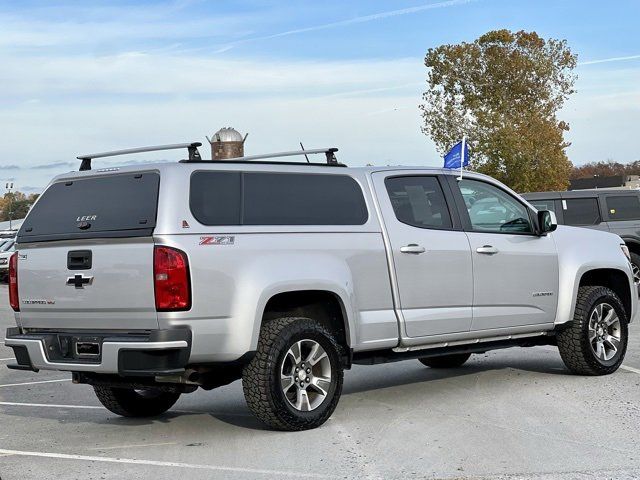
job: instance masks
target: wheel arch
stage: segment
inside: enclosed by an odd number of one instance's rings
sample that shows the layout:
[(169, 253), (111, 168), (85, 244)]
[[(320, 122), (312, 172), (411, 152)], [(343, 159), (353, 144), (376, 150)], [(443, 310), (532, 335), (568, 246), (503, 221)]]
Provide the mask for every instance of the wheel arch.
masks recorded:
[(351, 310), (351, 303), (346, 293), (334, 288), (305, 288), (300, 287), (283, 289), (271, 293), (264, 300), (261, 310), (259, 325), (254, 340), (254, 345), (257, 345), (257, 339), (260, 329), (264, 323), (277, 318), (289, 316), (307, 317), (318, 321), (330, 330), (336, 333), (336, 340), (348, 351), (353, 344), (353, 330), (350, 325), (353, 314)]
[[(627, 316), (627, 320), (630, 322), (632, 318), (632, 311), (633, 307), (632, 300), (632, 292), (630, 288), (627, 273), (618, 269), (608, 268), (599, 268), (586, 271), (581, 276), (577, 287), (588, 286), (603, 286), (609, 288), (615, 292), (620, 299), (625, 309)], [(575, 311), (575, 297), (572, 312), (572, 318)]]

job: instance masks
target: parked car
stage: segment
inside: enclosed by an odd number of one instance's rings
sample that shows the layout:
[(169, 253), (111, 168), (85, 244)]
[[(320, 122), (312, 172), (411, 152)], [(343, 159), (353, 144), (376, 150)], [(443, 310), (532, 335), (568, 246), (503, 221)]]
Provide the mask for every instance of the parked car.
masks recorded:
[(5, 342), (14, 350), (17, 363), (9, 367), (28, 371), (55, 370), (71, 372), (75, 383), (92, 385), (101, 404), (116, 414), (131, 417), (156, 416), (171, 408), (182, 394), (201, 388), (209, 390), (241, 378), (248, 408), (272, 429), (299, 430), (317, 427), (331, 416), (341, 395), (344, 368), (415, 358), (430, 368), (459, 368), (474, 354), (514, 346), (557, 345), (568, 370), (581, 375), (609, 375), (621, 365), (628, 345), (628, 323), (638, 315), (638, 295), (625, 244), (617, 234), (559, 226), (550, 210), (537, 211), (520, 196), (491, 177), (468, 172), (460, 182), (449, 170), (409, 167), (344, 168), (327, 149), (327, 163), (295, 163), (271, 156), (223, 161), (198, 160), (90, 170), (90, 157), (84, 157), (82, 171), (57, 176), (37, 201), (18, 232), (19, 252), (10, 258), (10, 304), (16, 312), (17, 327), (8, 329)]
[(612, 232), (620, 236), (625, 242), (630, 252), (636, 282), (640, 282), (640, 191), (636, 190), (606, 189), (595, 189), (593, 190), (581, 190), (558, 192), (539, 192), (523, 194), (523, 197), (538, 209), (553, 211), (556, 215), (557, 221), (561, 224), (584, 227)]
[(6, 248), (10, 248), (13, 244), (15, 242), (15, 238), (1, 238), (0, 241), (0, 251), (4, 251)]

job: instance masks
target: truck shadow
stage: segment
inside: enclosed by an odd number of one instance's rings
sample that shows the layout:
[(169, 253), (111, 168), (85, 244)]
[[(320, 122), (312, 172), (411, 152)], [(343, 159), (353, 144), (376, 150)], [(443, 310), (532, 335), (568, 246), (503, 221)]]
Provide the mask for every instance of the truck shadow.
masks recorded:
[[(468, 363), (460, 367), (439, 369), (422, 366), (416, 359), (410, 367), (412, 360), (380, 366), (379, 374), (373, 374), (371, 367), (354, 366), (354, 370), (367, 368), (371, 370), (372, 375), (345, 376), (345, 381), (343, 389), (343, 395), (360, 393), (413, 384), (454, 379), (459, 377), (476, 376), (481, 373), (506, 369), (537, 374), (552, 375), (571, 375), (560, 359), (542, 358), (512, 358), (506, 359), (495, 357), (489, 358), (471, 359)], [(405, 365), (409, 368), (404, 369), (392, 368), (396, 366)], [(390, 374), (384, 375), (382, 369), (386, 369)]]
[[(348, 402), (349, 398), (365, 392), (370, 393), (369, 397), (372, 401), (387, 399), (390, 389), (414, 385), (414, 389), (399, 391), (394, 400), (400, 407), (403, 401), (410, 404), (417, 396), (429, 395), (429, 384), (455, 381), (457, 387), (470, 388), (476, 383), (480, 374), (507, 370), (534, 379), (546, 375), (571, 375), (555, 351), (539, 351), (532, 355), (502, 355), (498, 354), (476, 355), (462, 367), (447, 369), (436, 369), (423, 366), (416, 360), (373, 366), (355, 365), (352, 370), (345, 372), (342, 401), (338, 408), (343, 410), (360, 407)], [(269, 431), (267, 427), (251, 414), (243, 398), (240, 386), (237, 382), (225, 388), (217, 400), (215, 396), (209, 397), (211, 402), (198, 402), (196, 407), (178, 405), (162, 416), (143, 419), (133, 419), (117, 417), (102, 409), (78, 410), (36, 409), (27, 411), (20, 409), (6, 408), (2, 415), (9, 416), (55, 420), (65, 423), (88, 424), (126, 428), (157, 424), (170, 425), (180, 418), (205, 415), (231, 427), (260, 431)], [(209, 431), (213, 426), (207, 422), (200, 422)], [(505, 373), (504, 384), (512, 380)], [(451, 402), (455, 401), (455, 393), (451, 392)], [(498, 382), (495, 388), (505, 388)], [(228, 432), (224, 427), (219, 433)], [(59, 403), (66, 403), (61, 398)]]
[[(367, 392), (371, 394), (371, 399), (375, 400), (376, 392), (395, 388), (412, 385), (425, 387), (407, 397), (407, 403), (412, 403), (414, 395), (428, 395), (430, 383), (457, 380), (460, 387), (475, 385), (478, 375), (488, 372), (498, 372), (502, 370), (516, 371), (518, 375), (529, 375), (533, 378), (538, 378), (539, 374), (546, 375), (571, 375), (555, 352), (546, 351), (557, 356), (547, 355), (534, 357), (506, 358), (495, 355), (488, 357), (477, 355), (477, 359), (472, 359), (462, 367), (447, 369), (433, 369), (419, 364), (417, 360), (374, 366), (354, 366), (352, 370), (345, 372), (345, 376), (342, 395), (345, 401), (349, 396)], [(237, 427), (258, 430), (268, 430), (251, 415), (223, 415), (211, 412), (211, 415), (220, 421)], [(402, 398), (408, 392), (398, 392), (397, 402), (402, 403)], [(345, 407), (343, 401), (338, 408), (359, 408), (352, 405)], [(456, 400), (452, 392), (451, 402)], [(504, 382), (510, 382), (505, 377)]]

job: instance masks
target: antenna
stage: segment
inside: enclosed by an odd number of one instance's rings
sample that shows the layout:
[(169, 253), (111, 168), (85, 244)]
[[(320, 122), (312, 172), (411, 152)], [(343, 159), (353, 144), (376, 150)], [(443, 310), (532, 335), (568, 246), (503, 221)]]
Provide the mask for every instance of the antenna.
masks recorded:
[[(310, 163), (309, 159), (307, 154), (305, 153), (304, 155), (306, 159), (307, 163)], [(302, 143), (303, 142), (299, 142), (301, 148), (303, 152), (305, 151), (304, 147)]]

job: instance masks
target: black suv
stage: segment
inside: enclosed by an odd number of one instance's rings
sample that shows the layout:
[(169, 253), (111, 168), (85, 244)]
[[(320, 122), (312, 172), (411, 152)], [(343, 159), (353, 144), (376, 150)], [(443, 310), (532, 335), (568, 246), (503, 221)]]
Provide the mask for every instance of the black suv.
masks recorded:
[(584, 227), (609, 231), (622, 237), (630, 251), (634, 274), (636, 281), (640, 281), (640, 190), (603, 189), (554, 192), (535, 192), (521, 195), (539, 210), (550, 210), (555, 212), (559, 224)]

